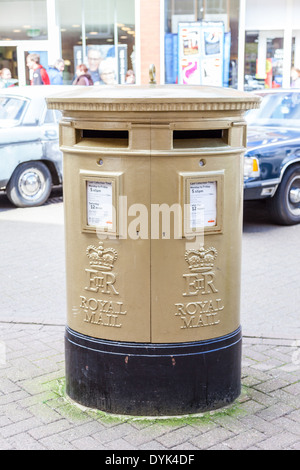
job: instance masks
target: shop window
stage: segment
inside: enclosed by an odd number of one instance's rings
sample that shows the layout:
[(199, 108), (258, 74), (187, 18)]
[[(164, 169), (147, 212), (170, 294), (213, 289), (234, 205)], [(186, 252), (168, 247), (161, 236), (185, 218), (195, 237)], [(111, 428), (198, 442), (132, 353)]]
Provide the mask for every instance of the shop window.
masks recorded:
[(264, 81), (265, 77), (259, 77), (257, 70), (258, 46), (259, 38), (258, 31), (253, 31), (251, 32), (246, 32), (245, 43), (245, 63), (244, 67), (245, 83), (244, 87), (245, 91), (250, 91), (254, 89), (264, 89)]
[[(71, 83), (74, 78), (77, 64), (85, 63), (88, 67), (95, 84), (116, 83), (124, 83), (127, 70), (135, 68), (134, 56), (135, 42), (135, 21), (134, 0), (118, 0), (114, 2), (110, 0), (59, 0), (59, 12), (61, 28), (62, 48), (62, 55), (67, 64), (67, 71), (64, 75), (65, 83)], [(114, 51), (117, 43), (117, 55)]]
[(245, 44), (245, 91), (258, 90), (266, 88), (275, 88), (282, 87), (283, 73), (283, 46), (284, 42), (283, 35), (283, 31), (272, 32), (270, 31), (246, 31)]
[[(188, 80), (183, 81), (182, 74), (193, 76), (190, 83), (203, 85), (210, 84), (224, 86), (237, 87), (237, 68), (238, 34), (239, 0), (212, 0), (208, 2), (204, 0), (165, 0), (165, 83), (188, 83)], [(185, 47), (185, 52), (192, 49), (188, 43), (192, 44), (193, 54), (188, 57), (184, 57), (180, 48)], [(182, 22), (187, 24), (187, 33), (185, 38), (181, 34)]]
[(265, 83), (267, 88), (277, 88), (282, 86), (283, 70), (283, 34), (282, 37), (267, 38), (267, 49), (266, 72), (266, 78)]

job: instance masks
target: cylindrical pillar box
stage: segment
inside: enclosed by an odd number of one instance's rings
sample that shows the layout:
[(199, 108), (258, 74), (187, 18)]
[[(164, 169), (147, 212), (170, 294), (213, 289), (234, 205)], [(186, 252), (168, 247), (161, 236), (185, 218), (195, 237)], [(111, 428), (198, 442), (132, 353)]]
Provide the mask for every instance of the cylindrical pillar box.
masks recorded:
[(236, 90), (196, 86), (150, 86), (79, 87), (48, 99), (48, 107), (64, 112), (60, 127), (60, 142), (64, 157), (64, 191), (66, 246), (67, 304), (66, 351), (66, 389), (69, 396), (81, 404), (113, 413), (137, 415), (165, 415), (194, 413), (217, 408), (232, 402), (240, 393), (241, 365), (240, 284), (243, 192), (243, 154), (246, 144), (246, 125), (243, 117), (244, 111), (258, 106), (259, 98)]

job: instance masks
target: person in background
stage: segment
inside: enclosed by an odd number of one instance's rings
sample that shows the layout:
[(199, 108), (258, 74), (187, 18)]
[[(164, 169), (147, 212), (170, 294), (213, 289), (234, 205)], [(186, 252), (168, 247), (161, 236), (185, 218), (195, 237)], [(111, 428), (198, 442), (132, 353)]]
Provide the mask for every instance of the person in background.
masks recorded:
[(12, 79), (10, 70), (8, 68), (4, 68), (0, 70), (0, 88), (5, 88), (14, 86), (18, 81), (17, 79)]
[(291, 70), (291, 87), (298, 88), (300, 88), (300, 69), (293, 67)]
[(62, 73), (64, 69), (65, 65), (64, 60), (62, 59), (57, 59), (54, 64), (53, 66), (49, 66), (48, 69), (48, 73), (51, 85), (63, 85), (63, 80)]
[(48, 74), (46, 70), (40, 63), (40, 57), (38, 54), (34, 53), (29, 53), (26, 59), (26, 64), (30, 71), (31, 71), (32, 75), (30, 82), (30, 85), (50, 85), (50, 80)]
[(99, 68), (99, 71), (101, 79), (104, 84), (111, 85), (116, 84), (116, 66), (115, 59), (111, 57), (109, 57), (102, 61)]
[(99, 50), (95, 48), (89, 48), (88, 51), (87, 55), (88, 65), (88, 72), (90, 75), (93, 81), (93, 85), (98, 85), (103, 83), (100, 77), (99, 71), (99, 67), (102, 60), (101, 54)]
[(128, 84), (134, 84), (135, 82), (135, 75), (133, 70), (131, 69), (130, 69), (126, 72), (125, 79), (125, 83)]
[(90, 74), (88, 73), (88, 69), (86, 65), (84, 64), (79, 64), (76, 68), (76, 74), (77, 76), (73, 82), (73, 85), (90, 86), (94, 85), (93, 84), (93, 81)]

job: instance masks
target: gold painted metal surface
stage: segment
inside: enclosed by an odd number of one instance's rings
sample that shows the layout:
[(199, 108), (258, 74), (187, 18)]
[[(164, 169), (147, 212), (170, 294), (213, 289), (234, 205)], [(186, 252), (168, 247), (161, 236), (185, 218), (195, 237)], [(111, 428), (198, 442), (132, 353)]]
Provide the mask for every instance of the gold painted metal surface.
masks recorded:
[[(120, 341), (163, 343), (197, 341), (218, 337), (232, 332), (239, 326), (243, 172), (243, 156), (246, 140), (246, 126), (242, 116), (245, 110), (259, 106), (259, 98), (233, 90), (204, 87), (164, 86), (152, 85), (148, 87), (128, 86), (75, 88), (73, 92), (48, 99), (48, 107), (64, 111), (60, 129), (60, 142), (64, 155), (64, 186), (68, 325), (75, 331), (97, 338)], [(197, 223), (184, 211), (185, 205), (204, 196), (212, 212), (205, 213), (207, 227), (194, 231), (192, 225)], [(115, 211), (112, 215), (108, 209), (104, 219), (98, 205), (103, 200), (112, 201)], [(88, 224), (87, 213), (92, 221), (100, 215), (102, 227), (97, 228)]]

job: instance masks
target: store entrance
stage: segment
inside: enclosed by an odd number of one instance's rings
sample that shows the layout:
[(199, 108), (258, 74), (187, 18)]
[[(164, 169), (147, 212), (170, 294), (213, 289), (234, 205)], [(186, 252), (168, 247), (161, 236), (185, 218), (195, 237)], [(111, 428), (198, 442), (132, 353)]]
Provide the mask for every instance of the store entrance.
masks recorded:
[[(18, 80), (17, 56), (17, 48), (13, 46), (6, 47), (0, 46), (0, 70), (4, 69), (8, 69), (10, 72), (11, 76), (11, 80), (7, 81), (5, 81), (5, 84), (9, 85), (9, 86), (15, 83), (18, 84), (16, 80)], [(4, 86), (4, 82), (0, 84), (0, 86)]]
[(248, 91), (256, 89), (273, 88), (282, 87), (283, 79), (284, 57), (284, 44), (283, 31), (246, 31), (245, 52), (245, 90)]
[[(39, 55), (40, 57), (40, 63), (43, 67), (47, 69), (48, 65), (48, 53), (49, 52), (45, 51), (34, 50), (33, 49), (29, 51), (24, 51), (23, 56), (24, 63), (26, 64), (26, 59), (30, 52), (31, 53), (35, 53)], [(26, 85), (30, 85), (30, 80), (31, 82), (32, 76), (31, 75), (32, 71), (28, 69), (27, 65), (25, 68), (25, 77)]]
[(40, 62), (44, 67), (48, 67), (48, 41), (0, 41), (0, 70), (7, 67), (10, 71), (13, 79), (17, 80), (16, 84), (22, 86), (30, 84), (30, 77), (28, 68), (26, 65), (26, 57), (31, 52), (37, 52), (40, 56)]

